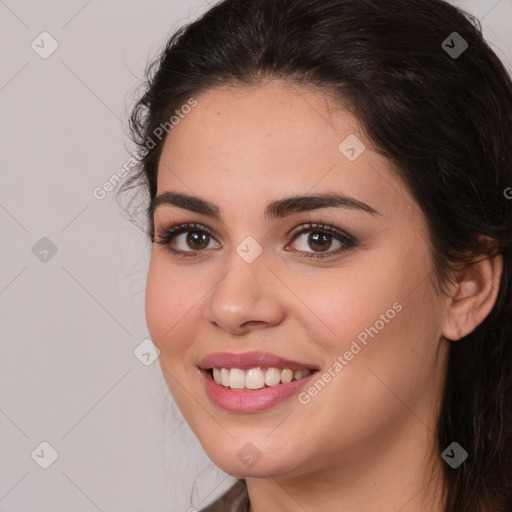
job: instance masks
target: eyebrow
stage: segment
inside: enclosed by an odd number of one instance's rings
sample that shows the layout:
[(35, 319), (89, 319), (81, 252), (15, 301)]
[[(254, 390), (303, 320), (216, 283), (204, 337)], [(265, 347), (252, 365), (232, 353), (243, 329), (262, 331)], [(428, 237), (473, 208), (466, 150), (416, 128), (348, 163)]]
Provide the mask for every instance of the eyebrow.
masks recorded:
[[(345, 195), (334, 193), (327, 193), (302, 196), (293, 196), (269, 202), (265, 207), (264, 216), (266, 220), (272, 220), (284, 217), (294, 213), (298, 213), (310, 211), (322, 208), (334, 207), (360, 211), (368, 213), (372, 215), (380, 215), (380, 213), (367, 204), (354, 198)], [(168, 191), (156, 196), (151, 202), (147, 212), (149, 217), (152, 218), (154, 213), (158, 207), (165, 205), (171, 205), (220, 220), (221, 216), (220, 208), (215, 204), (211, 202), (194, 195), (190, 195), (171, 191)]]

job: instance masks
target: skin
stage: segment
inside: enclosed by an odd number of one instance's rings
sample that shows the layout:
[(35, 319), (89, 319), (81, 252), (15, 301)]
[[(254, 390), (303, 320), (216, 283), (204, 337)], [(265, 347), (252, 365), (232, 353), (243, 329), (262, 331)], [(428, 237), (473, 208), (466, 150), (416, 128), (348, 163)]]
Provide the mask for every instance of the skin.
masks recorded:
[[(152, 340), (161, 351), (159, 359), (166, 382), (184, 417), (214, 463), (233, 476), (246, 478), (253, 512), (305, 510), (326, 512), (344, 510), (394, 512), (441, 511), (442, 461), (434, 436), (445, 375), (448, 351), (447, 338), (455, 340), (482, 322), (494, 303), (501, 268), (499, 259), (484, 261), (459, 273), (444, 295), (435, 290), (425, 217), (386, 159), (373, 151), (354, 117), (337, 107), (323, 92), (276, 80), (241, 89), (218, 87), (197, 95), (198, 104), (167, 136), (159, 164), (157, 194), (170, 191), (196, 195), (216, 204), (221, 210), (221, 221), (168, 204), (157, 207), (154, 216), (156, 238), (177, 223), (196, 222), (214, 231), (200, 250), (186, 244), (186, 234), (174, 236), (173, 246), (184, 251), (196, 251), (197, 257), (174, 257), (164, 245), (154, 243), (147, 282), (146, 317)], [(357, 335), (374, 324), (397, 302), (403, 307), (308, 404), (300, 404), (296, 396), (262, 412), (241, 414), (225, 411), (209, 400), (197, 365), (206, 354), (223, 351), (240, 352), (259, 350), (318, 366), (322, 375), (346, 352)], [(333, 207), (304, 212), (269, 221), (262, 218), (266, 202), (290, 196), (327, 192), (345, 194), (370, 205), (378, 214)], [(307, 241), (309, 232), (294, 240), (286, 232), (309, 222), (319, 222), (342, 229), (359, 240), (356, 246), (335, 254), (341, 244), (333, 237), (325, 259), (307, 259), (303, 253), (319, 253), (318, 246)], [(355, 161), (349, 161), (337, 148), (349, 134), (355, 134), (367, 147)], [(263, 253), (250, 265), (237, 254), (236, 247), (249, 235), (263, 248)], [(236, 453), (250, 441), (262, 454), (257, 463), (248, 468)]]

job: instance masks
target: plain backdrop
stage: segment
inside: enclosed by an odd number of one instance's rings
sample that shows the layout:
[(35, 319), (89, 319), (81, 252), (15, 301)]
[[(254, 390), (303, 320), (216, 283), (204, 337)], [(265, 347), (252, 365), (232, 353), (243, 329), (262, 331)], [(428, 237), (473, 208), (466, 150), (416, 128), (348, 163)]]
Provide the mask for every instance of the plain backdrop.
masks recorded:
[[(0, 195), (1, 246), (0, 289), (1, 323), (0, 381), (0, 512), (186, 512), (192, 507), (199, 509), (226, 490), (235, 480), (215, 467), (204, 453), (168, 394), (158, 361), (150, 365), (144, 310), (144, 290), (150, 247), (139, 229), (127, 221), (110, 190), (102, 200), (93, 195), (127, 160), (133, 147), (127, 136), (127, 116), (146, 65), (178, 27), (198, 17), (209, 6), (205, 0), (49, 0), (0, 0), (0, 112), (2, 184)], [(512, 71), (512, 0), (461, 0), (452, 2), (477, 15), (482, 22), (485, 36)]]

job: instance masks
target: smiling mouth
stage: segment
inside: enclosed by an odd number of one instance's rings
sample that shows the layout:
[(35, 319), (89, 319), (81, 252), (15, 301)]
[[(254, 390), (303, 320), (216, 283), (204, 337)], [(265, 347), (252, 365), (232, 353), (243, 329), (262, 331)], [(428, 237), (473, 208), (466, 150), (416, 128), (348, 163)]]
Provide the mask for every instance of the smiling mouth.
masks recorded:
[(313, 369), (308, 369), (294, 370), (287, 368), (281, 368), (271, 367), (267, 368), (261, 367), (256, 367), (246, 370), (235, 368), (211, 368), (206, 370), (212, 379), (217, 383), (227, 388), (241, 390), (255, 390), (287, 384), (293, 381), (297, 381), (317, 371)]

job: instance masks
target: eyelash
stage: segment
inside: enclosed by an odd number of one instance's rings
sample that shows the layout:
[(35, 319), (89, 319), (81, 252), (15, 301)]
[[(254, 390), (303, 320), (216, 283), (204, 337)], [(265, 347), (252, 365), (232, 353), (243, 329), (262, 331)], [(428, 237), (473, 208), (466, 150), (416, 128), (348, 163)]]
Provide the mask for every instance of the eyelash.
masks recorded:
[[(345, 251), (356, 246), (358, 242), (354, 237), (335, 227), (320, 223), (308, 223), (291, 232), (292, 242), (301, 235), (310, 231), (331, 235), (344, 245), (335, 251), (314, 253), (299, 251), (305, 258), (326, 258)], [(200, 253), (205, 250), (197, 251), (199, 250), (183, 251), (172, 248), (170, 244), (175, 236), (187, 232), (205, 233), (212, 238), (214, 238), (213, 234), (206, 226), (195, 223), (186, 223), (177, 225), (165, 230), (163, 234), (158, 235), (158, 239), (153, 238), (153, 242), (164, 246), (169, 252), (178, 257), (198, 257)]]

